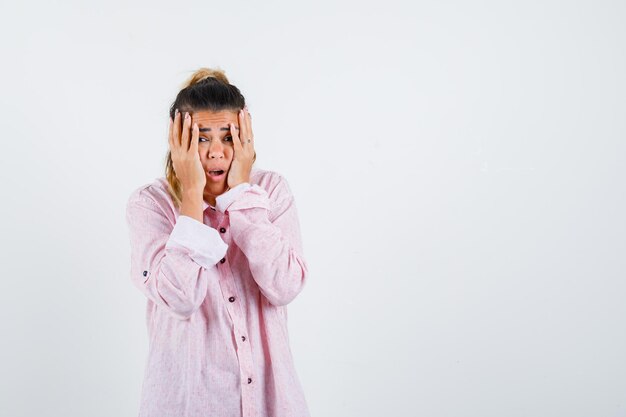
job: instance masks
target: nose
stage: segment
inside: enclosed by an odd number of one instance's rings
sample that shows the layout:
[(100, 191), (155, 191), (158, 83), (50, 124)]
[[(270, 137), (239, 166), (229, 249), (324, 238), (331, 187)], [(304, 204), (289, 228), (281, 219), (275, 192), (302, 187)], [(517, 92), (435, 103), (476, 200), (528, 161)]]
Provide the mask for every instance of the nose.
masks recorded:
[(224, 145), (220, 142), (222, 141), (212, 140), (209, 146), (209, 151), (208, 155), (209, 159), (213, 159), (224, 158), (224, 151), (223, 153)]

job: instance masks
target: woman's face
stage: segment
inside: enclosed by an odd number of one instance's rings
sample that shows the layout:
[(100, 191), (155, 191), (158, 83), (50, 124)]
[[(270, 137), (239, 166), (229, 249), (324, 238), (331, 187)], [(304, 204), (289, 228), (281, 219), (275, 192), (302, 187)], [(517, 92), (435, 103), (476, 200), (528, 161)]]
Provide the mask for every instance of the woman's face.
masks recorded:
[[(215, 206), (215, 197), (223, 193), (227, 190), (227, 180), (234, 153), (233, 141), (230, 131), (229, 124), (233, 123), (239, 130), (237, 112), (231, 111), (221, 111), (217, 112), (207, 111), (200, 111), (191, 113), (192, 123), (197, 123), (199, 128), (199, 137), (198, 150), (201, 162), (204, 168), (207, 180), (204, 192), (204, 200)], [(218, 178), (215, 178), (208, 174), (210, 170), (221, 170), (225, 173)]]

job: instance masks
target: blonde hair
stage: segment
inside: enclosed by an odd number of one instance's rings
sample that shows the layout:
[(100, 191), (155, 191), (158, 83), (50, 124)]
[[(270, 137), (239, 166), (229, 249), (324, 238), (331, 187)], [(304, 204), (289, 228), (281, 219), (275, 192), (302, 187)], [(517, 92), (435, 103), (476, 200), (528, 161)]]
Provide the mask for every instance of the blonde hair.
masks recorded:
[(207, 78), (212, 77), (226, 84), (229, 84), (228, 78), (226, 76), (224, 71), (220, 69), (214, 69), (203, 67), (194, 72), (182, 85), (182, 89), (186, 88), (203, 80)]
[[(221, 111), (226, 110), (237, 111), (245, 107), (245, 99), (237, 87), (230, 84), (223, 70), (203, 67), (195, 71), (182, 85), (180, 90), (170, 108), (170, 118), (174, 120), (174, 113), (177, 108), (181, 112), (189, 111), (190, 112), (206, 110), (211, 111)], [(176, 207), (180, 208), (182, 201), (182, 186), (175, 173), (170, 150), (168, 150), (165, 166), (165, 174), (168, 185), (168, 191)], [(256, 159), (256, 151), (255, 153), (253, 163)]]

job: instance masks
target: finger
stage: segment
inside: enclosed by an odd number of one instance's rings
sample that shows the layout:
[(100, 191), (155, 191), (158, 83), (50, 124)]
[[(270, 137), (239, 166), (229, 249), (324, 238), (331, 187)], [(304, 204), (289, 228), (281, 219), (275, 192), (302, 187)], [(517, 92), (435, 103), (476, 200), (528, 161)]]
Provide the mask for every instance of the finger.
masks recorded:
[(239, 134), (234, 123), (230, 123), (230, 127), (231, 135), (233, 139), (233, 143), (235, 154), (236, 156), (238, 152), (241, 152), (242, 148), (241, 142), (239, 136)]
[(251, 139), (251, 142), (249, 143), (253, 144), (254, 140), (254, 136), (251, 125), (251, 115), (248, 110), (246, 105), (245, 112), (246, 110), (246, 124), (247, 128), (248, 136), (247, 138)]
[(171, 117), (167, 119), (169, 119), (168, 136), (168, 140), (170, 151), (172, 151), (174, 146), (173, 139), (173, 121)]
[(180, 145), (180, 119), (181, 117), (180, 112), (176, 108), (175, 113), (173, 125), (173, 141), (175, 146), (174, 147), (176, 150)]
[(245, 120), (245, 110), (241, 109), (238, 116), (240, 129), (239, 133), (241, 141), (245, 142), (249, 136), (248, 134), (246, 121)]
[(189, 150), (189, 142), (191, 117), (189, 114), (189, 112), (185, 112), (182, 129), (181, 140), (181, 144), (182, 148), (185, 152)]
[(199, 129), (198, 125), (194, 121), (192, 128), (191, 143), (189, 151), (193, 153), (193, 154), (197, 154), (198, 152)]

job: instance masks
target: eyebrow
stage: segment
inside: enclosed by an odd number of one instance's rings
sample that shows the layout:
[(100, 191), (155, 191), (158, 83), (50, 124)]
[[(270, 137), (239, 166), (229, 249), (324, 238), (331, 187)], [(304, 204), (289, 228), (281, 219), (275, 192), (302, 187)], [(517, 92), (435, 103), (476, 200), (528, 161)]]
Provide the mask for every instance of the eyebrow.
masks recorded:
[[(209, 127), (205, 128), (199, 128), (199, 132), (210, 132), (211, 130), (211, 128), (207, 128)], [(230, 131), (230, 128), (228, 127), (222, 127), (218, 130), (223, 131)], [(239, 130), (239, 127), (236, 126), (236, 129)]]

